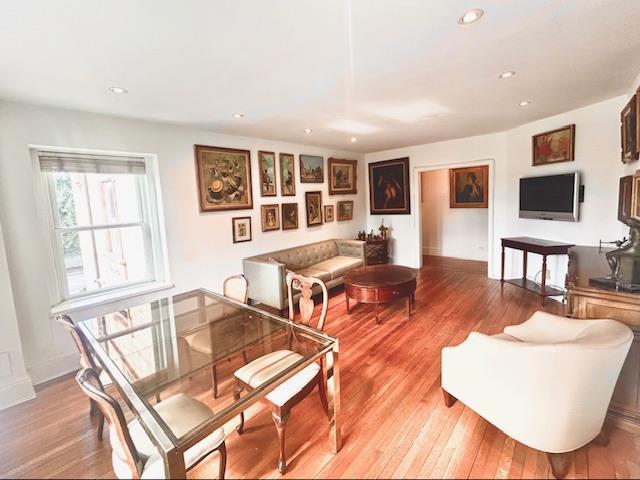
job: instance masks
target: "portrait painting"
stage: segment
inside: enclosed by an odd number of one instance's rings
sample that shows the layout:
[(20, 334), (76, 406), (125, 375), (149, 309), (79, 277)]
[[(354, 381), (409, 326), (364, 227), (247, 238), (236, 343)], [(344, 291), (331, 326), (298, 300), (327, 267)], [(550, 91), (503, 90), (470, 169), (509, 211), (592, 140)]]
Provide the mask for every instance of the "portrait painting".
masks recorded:
[(280, 153), (279, 157), (280, 161), (280, 176), (281, 194), (284, 196), (295, 196), (296, 192), (295, 181), (295, 166), (294, 155), (285, 153)]
[(282, 203), (282, 229), (285, 230), (298, 229), (298, 203)]
[(202, 212), (218, 211), (242, 209), (253, 209), (253, 204), (251, 180), (250, 151), (199, 145), (195, 145), (196, 168), (200, 210)]
[(353, 216), (354, 202), (352, 201), (339, 201), (337, 204), (337, 221), (343, 221), (352, 220)]
[(314, 191), (310, 192), (306, 192), (305, 195), (306, 212), (307, 222), (307, 226), (311, 226), (320, 225), (323, 223), (322, 218), (322, 197), (320, 191)]
[(279, 206), (276, 204), (271, 204), (267, 205), (261, 205), (261, 215), (262, 231), (265, 232), (275, 230), (279, 230), (280, 228)]
[(324, 222), (330, 222), (334, 221), (334, 205), (325, 205), (324, 208)]
[(371, 215), (382, 214), (410, 214), (409, 160), (409, 157), (398, 159), (371, 163), (368, 165), (369, 173), (370, 211)]
[(276, 196), (277, 193), (276, 188), (275, 154), (272, 152), (258, 151), (258, 158), (260, 177), (260, 188), (261, 196)]
[(232, 219), (233, 243), (238, 243), (242, 242), (251, 241), (251, 217), (237, 217)]
[(626, 164), (638, 159), (638, 151), (637, 124), (638, 120), (637, 115), (637, 92), (621, 112), (621, 161)]
[(324, 183), (324, 160), (322, 156), (303, 155), (299, 155), (300, 163), (300, 177), (301, 183)]
[(488, 165), (477, 166), (464, 168), (451, 169), (449, 172), (450, 176), (450, 208), (488, 208)]
[(329, 176), (329, 195), (344, 194), (357, 194), (356, 183), (357, 160), (346, 160), (329, 158), (328, 162)]
[(575, 129), (574, 124), (532, 136), (532, 165), (536, 166), (570, 161), (574, 161)]

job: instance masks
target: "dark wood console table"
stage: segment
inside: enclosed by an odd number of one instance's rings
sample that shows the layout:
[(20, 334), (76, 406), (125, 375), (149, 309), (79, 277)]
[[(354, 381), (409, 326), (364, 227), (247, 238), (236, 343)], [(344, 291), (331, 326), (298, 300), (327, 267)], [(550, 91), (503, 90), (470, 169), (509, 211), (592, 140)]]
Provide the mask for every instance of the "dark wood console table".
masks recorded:
[[(564, 291), (554, 287), (546, 286), (547, 255), (566, 255), (573, 244), (564, 243), (529, 237), (515, 237), (513, 238), (502, 238), (501, 269), (501, 282), (503, 286), (505, 282), (535, 293), (541, 296), (542, 305), (544, 305), (546, 297), (564, 295)], [(523, 273), (522, 278), (509, 279), (505, 280), (504, 276), (505, 270), (505, 248), (510, 248), (523, 251)], [(543, 256), (541, 281), (540, 285), (528, 279), (527, 278), (527, 267), (528, 253), (535, 253)]]

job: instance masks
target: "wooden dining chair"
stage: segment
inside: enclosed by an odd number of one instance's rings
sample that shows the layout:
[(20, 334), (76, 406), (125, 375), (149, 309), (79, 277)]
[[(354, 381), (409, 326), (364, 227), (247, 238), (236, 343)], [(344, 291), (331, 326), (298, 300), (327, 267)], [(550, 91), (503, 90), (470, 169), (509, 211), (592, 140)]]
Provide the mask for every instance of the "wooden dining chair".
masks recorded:
[[(100, 409), (110, 425), (109, 436), (112, 449), (112, 465), (116, 478), (123, 479), (158, 478), (167, 478), (162, 457), (138, 420), (134, 419), (127, 424), (122, 409), (116, 400), (106, 393), (95, 370), (88, 368), (78, 372), (76, 380), (81, 389)], [(170, 428), (177, 439), (181, 437), (213, 416), (213, 412), (208, 406), (184, 393), (180, 393), (160, 402), (153, 407), (158, 414)], [(219, 478), (224, 479), (226, 464), (226, 448), (224, 430), (220, 428), (193, 446), (184, 453), (185, 466), (188, 472), (216, 450), (220, 454)]]
[[(248, 282), (244, 275), (235, 275), (226, 279), (223, 284), (223, 292), (224, 296), (241, 303), (246, 304), (248, 299)], [(184, 337), (185, 341), (191, 349), (206, 355), (212, 355), (213, 352), (209, 330), (206, 328), (198, 332)], [(211, 365), (212, 392), (214, 398), (218, 398), (218, 377), (216, 364)], [(244, 364), (248, 363), (247, 353), (244, 349), (242, 353)]]
[[(278, 471), (283, 474), (286, 470), (285, 439), (285, 428), (292, 409), (312, 392), (317, 384), (323, 411), (327, 414), (328, 410), (323, 370), (323, 361), (321, 357), (320, 364), (312, 363), (277, 387), (261, 400), (268, 405), (271, 411), (278, 438), (279, 448)], [(301, 295), (299, 301), (300, 323), (322, 331), (325, 323), (328, 305), (328, 295), (326, 286), (322, 281), (316, 278), (289, 273), (286, 278), (289, 306), (289, 319), (295, 322), (295, 312), (293, 298), (293, 290), (299, 291)], [(236, 384), (234, 390), (234, 399), (239, 401), (242, 390), (250, 392), (276, 375), (302, 359), (302, 355), (292, 350), (292, 342), (296, 340), (291, 331), (288, 337), (289, 349), (272, 352), (256, 359), (235, 372)], [(311, 321), (315, 305), (312, 296), (313, 285), (319, 285), (322, 293), (322, 308), (315, 327)], [(241, 413), (238, 433), (242, 435), (244, 427), (244, 413)]]

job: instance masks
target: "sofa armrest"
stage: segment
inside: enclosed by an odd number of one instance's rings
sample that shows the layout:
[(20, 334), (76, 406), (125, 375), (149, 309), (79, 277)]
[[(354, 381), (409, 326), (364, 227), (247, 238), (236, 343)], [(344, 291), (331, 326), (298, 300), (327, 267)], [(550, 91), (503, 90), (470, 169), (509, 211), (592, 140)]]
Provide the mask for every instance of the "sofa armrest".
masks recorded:
[(360, 240), (335, 240), (337, 247), (338, 251), (338, 255), (354, 257), (362, 259), (364, 262), (365, 258), (365, 242)]
[(252, 300), (278, 309), (282, 309), (287, 305), (285, 287), (285, 264), (272, 261), (267, 261), (250, 258), (243, 259), (243, 271), (248, 283), (248, 297)]

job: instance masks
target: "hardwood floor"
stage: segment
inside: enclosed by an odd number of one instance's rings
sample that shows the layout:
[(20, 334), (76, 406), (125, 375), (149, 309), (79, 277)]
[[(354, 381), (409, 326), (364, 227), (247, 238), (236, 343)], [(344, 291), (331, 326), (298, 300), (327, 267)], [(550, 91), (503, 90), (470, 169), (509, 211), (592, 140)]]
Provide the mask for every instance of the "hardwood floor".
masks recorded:
[[(461, 342), (473, 329), (493, 335), (505, 326), (525, 321), (539, 306), (539, 297), (507, 284), (501, 294), (500, 283), (474, 272), (475, 267), (456, 269), (448, 262), (427, 260), (419, 275), (413, 319), (406, 321), (404, 302), (381, 306), (381, 325), (374, 325), (373, 306), (358, 305), (346, 316), (343, 291), (333, 291), (325, 331), (340, 338), (344, 447), (335, 457), (328, 450), (327, 423), (315, 391), (292, 412), (287, 431), (288, 471), (285, 478), (393, 478), (414, 477), (449, 478), (551, 478), (545, 454), (526, 447), (509, 438), (459, 402), (449, 409), (444, 406), (440, 389), (440, 348)], [(37, 399), (0, 412), (0, 477), (45, 477), (106, 478), (112, 476), (109, 441), (97, 442), (87, 403), (70, 375), (39, 387)], [(275, 429), (269, 412), (260, 404), (248, 409), (245, 433), (240, 437), (229, 426), (227, 477), (232, 478), (280, 477), (276, 467), (278, 452)], [(588, 445), (572, 455), (568, 478), (631, 478), (640, 476), (640, 437), (619, 429), (611, 429), (609, 446)], [(210, 394), (210, 378), (206, 372), (179, 387), (216, 408)], [(217, 475), (217, 460), (214, 456), (189, 473), (192, 478), (205, 478)], [(551, 300), (545, 310), (562, 314), (564, 306)], [(220, 382), (221, 395), (231, 395), (230, 383)], [(225, 365), (227, 376), (237, 365)]]

